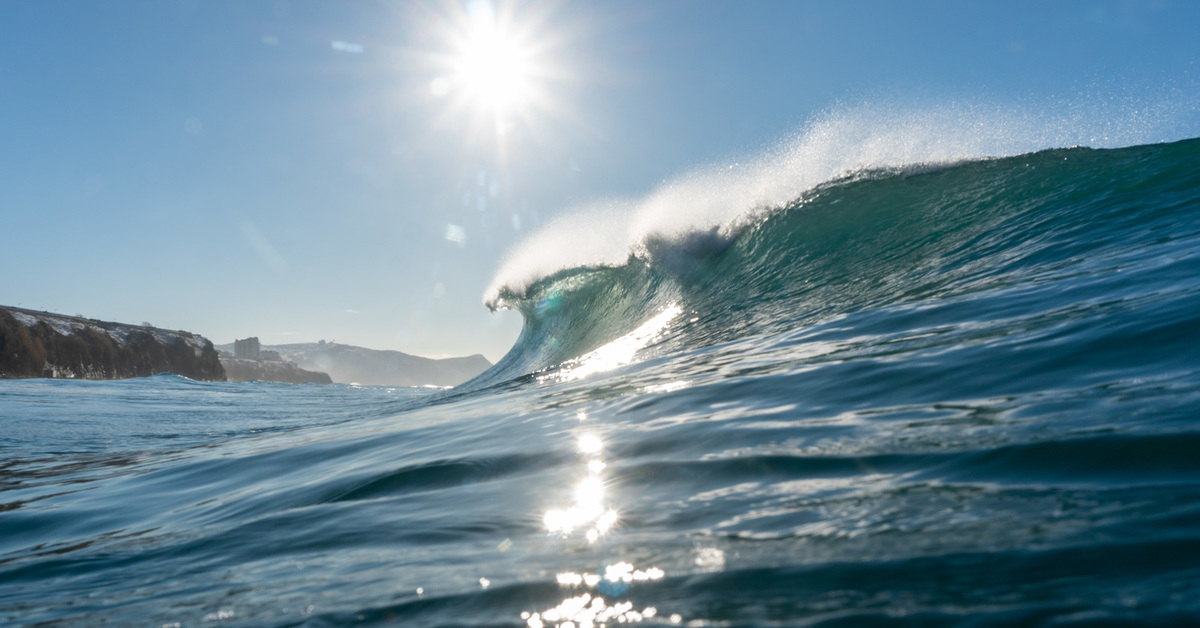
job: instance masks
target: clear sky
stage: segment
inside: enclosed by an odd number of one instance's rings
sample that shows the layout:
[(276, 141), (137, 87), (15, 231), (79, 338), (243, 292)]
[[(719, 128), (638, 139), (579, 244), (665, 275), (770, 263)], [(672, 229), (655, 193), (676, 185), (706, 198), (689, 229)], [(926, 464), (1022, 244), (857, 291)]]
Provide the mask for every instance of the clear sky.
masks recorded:
[(437, 357), (481, 353), (494, 361), (504, 354), (520, 330), (519, 314), (487, 312), (481, 298), (506, 252), (547, 219), (599, 198), (637, 196), (696, 166), (764, 150), (825, 111), (856, 102), (983, 100), (1022, 104), (1090, 100), (1125, 103), (1122, 112), (1171, 102), (1174, 113), (1152, 141), (1182, 139), (1200, 132), (1200, 1), (1060, 1), (602, 2), (472, 3), (165, 0), (93, 2), (8, 0), (0, 6), (0, 304), (199, 332), (219, 344), (255, 334), (266, 344), (326, 340)]

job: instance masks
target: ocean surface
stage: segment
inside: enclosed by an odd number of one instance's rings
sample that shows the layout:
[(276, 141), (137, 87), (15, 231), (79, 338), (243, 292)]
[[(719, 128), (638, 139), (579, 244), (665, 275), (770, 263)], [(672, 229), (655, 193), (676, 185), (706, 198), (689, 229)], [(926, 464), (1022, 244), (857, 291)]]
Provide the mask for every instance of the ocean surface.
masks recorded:
[(453, 390), (192, 381), (171, 375), (112, 382), (45, 380), (0, 381), (0, 624), (19, 626), (618, 626), (1200, 626), (1200, 139), (1111, 149), (1059, 148), (991, 157), (911, 159), (830, 171), (768, 190), (754, 176), (670, 197), (708, 199), (688, 227), (651, 221), (613, 251), (554, 262), (518, 251), (498, 277), (488, 303), (521, 311), (527, 322), (513, 350), (489, 372)]

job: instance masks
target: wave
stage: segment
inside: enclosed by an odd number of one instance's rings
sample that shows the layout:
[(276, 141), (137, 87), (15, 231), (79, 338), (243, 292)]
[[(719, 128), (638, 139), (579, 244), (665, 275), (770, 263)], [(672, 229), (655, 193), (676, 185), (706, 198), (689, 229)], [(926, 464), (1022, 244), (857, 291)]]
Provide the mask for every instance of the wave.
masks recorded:
[[(777, 333), (866, 309), (960, 298), (991, 289), (1019, 284), (1033, 290), (1046, 273), (1087, 273), (1087, 265), (1156, 242), (1152, 229), (1172, 229), (1174, 215), (1195, 209), (1200, 179), (1200, 140), (1112, 149), (1070, 148), (1023, 153), (1028, 137), (1008, 123), (980, 127), (974, 136), (949, 131), (964, 118), (947, 114), (936, 119), (898, 120), (871, 134), (842, 119), (815, 125), (790, 149), (743, 170), (698, 173), (667, 186), (644, 201), (605, 212), (575, 214), (558, 221), (525, 243), (501, 270), (487, 299), (489, 307), (519, 310), (526, 324), (514, 348), (479, 383), (493, 382), (551, 369), (570, 370), (570, 362), (635, 331), (653, 317), (674, 308), (679, 311), (637, 346), (697, 347), (767, 332)], [(978, 157), (1009, 152), (1011, 157)]]
[(623, 265), (629, 255), (645, 256), (648, 241), (687, 239), (703, 233), (714, 243), (731, 238), (764, 215), (790, 205), (820, 185), (897, 171), (917, 171), (984, 159), (1013, 156), (1055, 148), (1084, 146), (1106, 148), (1164, 142), (1183, 114), (1172, 104), (1043, 104), (1039, 106), (1003, 106), (965, 103), (860, 105), (827, 111), (762, 155), (710, 165), (667, 182), (645, 197), (634, 199), (610, 199), (571, 209), (519, 244), (499, 268), (484, 295), (485, 304), (494, 309), (501, 306), (505, 296), (522, 295), (531, 284), (564, 269)]

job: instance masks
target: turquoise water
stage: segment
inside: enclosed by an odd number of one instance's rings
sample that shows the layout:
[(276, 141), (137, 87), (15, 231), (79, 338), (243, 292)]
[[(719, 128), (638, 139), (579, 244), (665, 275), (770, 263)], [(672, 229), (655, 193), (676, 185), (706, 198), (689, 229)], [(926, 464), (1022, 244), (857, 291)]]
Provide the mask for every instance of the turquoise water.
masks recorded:
[(784, 207), (768, 208), (731, 230), (649, 241), (623, 264), (568, 269), (498, 294), (496, 305), (521, 310), (527, 325), (513, 350), (487, 374), (454, 390), (196, 382), (168, 375), (116, 382), (0, 381), (0, 622), (13, 625), (244, 625), (585, 626), (614, 625), (773, 626), (1196, 625), (1200, 618), (1200, 140), (1110, 150), (1066, 149), (929, 167), (864, 172), (812, 188)]

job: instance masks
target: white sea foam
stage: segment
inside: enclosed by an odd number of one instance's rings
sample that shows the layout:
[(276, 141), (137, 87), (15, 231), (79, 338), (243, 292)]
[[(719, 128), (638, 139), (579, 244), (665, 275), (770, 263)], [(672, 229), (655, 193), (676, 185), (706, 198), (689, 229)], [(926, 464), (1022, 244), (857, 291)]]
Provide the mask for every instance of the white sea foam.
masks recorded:
[(1113, 147), (1177, 139), (1168, 137), (1163, 129), (1178, 129), (1179, 106), (1104, 102), (1083, 99), (1069, 106), (1011, 107), (971, 104), (887, 106), (865, 105), (831, 110), (811, 121), (800, 131), (759, 156), (710, 165), (670, 180), (641, 198), (597, 202), (568, 210), (529, 236), (508, 253), (484, 295), (485, 303), (492, 305), (504, 287), (521, 295), (537, 279), (567, 268), (622, 264), (652, 236), (670, 238), (713, 228), (728, 230), (763, 212), (790, 204), (818, 185), (860, 172), (952, 163), (983, 158), (1011, 156), (1049, 148), (1078, 146)]

